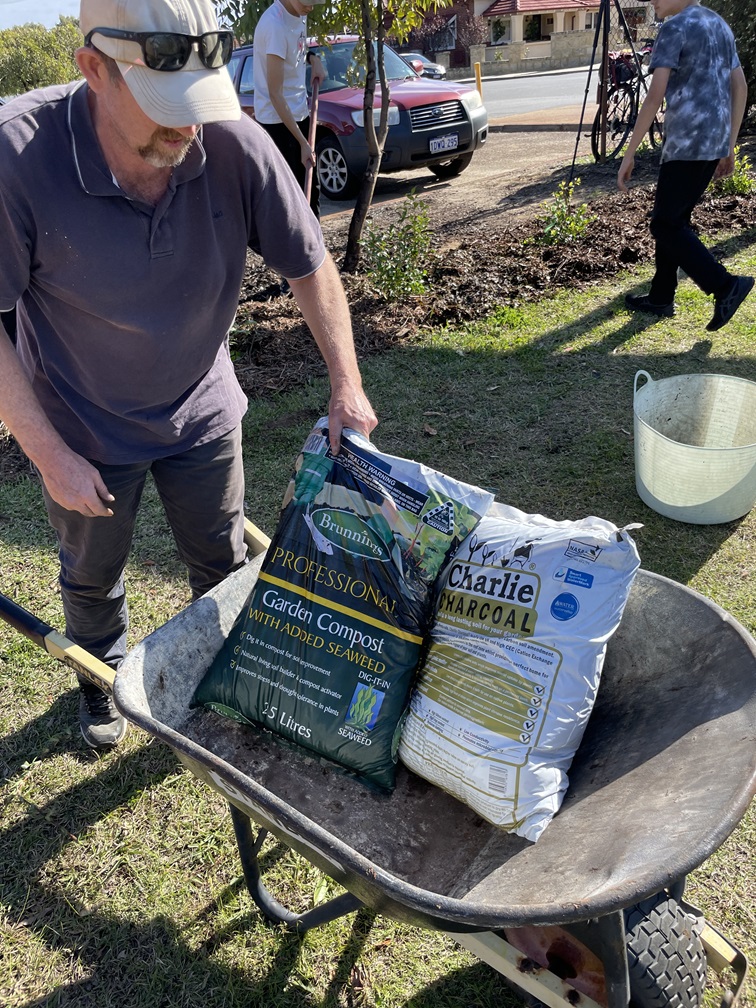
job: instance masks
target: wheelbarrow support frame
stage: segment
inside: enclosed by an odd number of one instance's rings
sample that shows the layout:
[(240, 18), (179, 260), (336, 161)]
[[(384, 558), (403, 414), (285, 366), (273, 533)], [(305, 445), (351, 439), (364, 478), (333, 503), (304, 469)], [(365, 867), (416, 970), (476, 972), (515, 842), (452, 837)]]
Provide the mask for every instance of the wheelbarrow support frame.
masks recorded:
[[(606, 1006), (601, 1005), (547, 968), (534, 963), (506, 939), (505, 932), (477, 930), (443, 932), (450, 938), (549, 1008), (573, 1008), (578, 1002), (582, 1008), (627, 1008), (631, 996), (624, 911), (620, 910), (597, 918), (562, 925), (564, 931), (596, 955), (603, 965), (607, 996)], [(284, 926), (299, 935), (362, 908), (375, 909), (347, 891), (301, 914), (292, 912), (275, 899), (263, 882), (259, 856), (263, 844), (268, 835), (277, 836), (262, 826), (254, 833), (252, 818), (240, 806), (229, 800), (229, 807), (246, 886), (254, 903), (269, 922)], [(735, 1008), (748, 973), (748, 960), (741, 951), (705, 920), (701, 911), (681, 899), (686, 883), (684, 878), (669, 886), (669, 891), (691, 917), (701, 922), (701, 939), (709, 966), (720, 975), (729, 969), (734, 974), (733, 983), (722, 999), (721, 1008)]]

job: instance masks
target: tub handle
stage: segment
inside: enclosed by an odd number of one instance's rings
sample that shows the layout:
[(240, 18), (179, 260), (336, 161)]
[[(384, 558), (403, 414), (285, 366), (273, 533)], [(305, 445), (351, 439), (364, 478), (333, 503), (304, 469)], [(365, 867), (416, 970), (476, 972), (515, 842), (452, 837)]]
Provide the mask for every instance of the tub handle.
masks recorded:
[(648, 384), (653, 382), (652, 376), (646, 371), (641, 369), (636, 372), (634, 380), (634, 398), (638, 393), (638, 382), (641, 377), (646, 377)]

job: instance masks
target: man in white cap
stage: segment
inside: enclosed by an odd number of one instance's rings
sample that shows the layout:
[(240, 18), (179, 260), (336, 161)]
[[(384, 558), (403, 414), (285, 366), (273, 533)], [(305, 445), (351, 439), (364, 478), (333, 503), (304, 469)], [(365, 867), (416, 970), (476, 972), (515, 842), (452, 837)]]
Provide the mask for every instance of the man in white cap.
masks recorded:
[[(344, 425), (369, 433), (378, 421), (362, 388), (344, 290), (302, 193), (266, 133), (241, 113), (226, 66), (233, 46), (231, 32), (219, 31), (211, 0), (81, 0), (80, 21), (86, 44), (75, 53), (84, 81), (32, 91), (0, 111), (0, 222), (4, 237), (0, 289), (0, 312), (18, 304), (17, 348), (0, 332), (0, 415), (40, 475), (49, 518), (59, 539), (60, 584), (68, 637), (115, 668), (126, 650), (127, 612), (123, 577), (141, 494), (148, 472), (155, 481), (196, 598), (244, 562), (241, 420), (247, 405), (231, 364), (227, 335), (234, 319), (249, 247), (287, 279), (328, 367), (331, 384), (329, 411), (332, 444), (337, 448)], [(95, 747), (119, 742), (127, 728), (108, 695), (82, 680), (79, 718), (84, 739)]]
[(319, 217), (319, 188), (315, 166), (315, 153), (309, 143), (310, 122), (306, 86), (306, 66), (310, 64), (311, 80), (321, 82), (326, 78), (325, 70), (318, 55), (307, 47), (307, 16), (316, 4), (322, 4), (326, 0), (313, 0), (308, 4), (295, 0), (274, 0), (273, 4), (264, 11), (259, 20), (254, 33), (254, 117), (269, 134), (289, 165), (304, 191), (307, 167), (313, 167), (310, 201), (314, 214)]

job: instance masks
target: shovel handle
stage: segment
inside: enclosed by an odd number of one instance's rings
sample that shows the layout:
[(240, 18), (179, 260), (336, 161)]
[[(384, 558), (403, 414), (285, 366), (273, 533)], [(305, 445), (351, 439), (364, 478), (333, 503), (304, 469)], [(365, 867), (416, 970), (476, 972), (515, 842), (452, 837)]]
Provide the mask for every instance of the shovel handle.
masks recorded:
[[(317, 116), (319, 85), (319, 81), (315, 80), (312, 84), (312, 91), (309, 122), (308, 141), (310, 148), (314, 151), (317, 126)], [(306, 168), (305, 181), (305, 196), (308, 202), (310, 201), (312, 188), (312, 180), (314, 168), (313, 164), (308, 164)]]
[(56, 659), (69, 666), (86, 679), (108, 692), (112, 692), (116, 674), (115, 670), (72, 642), (52, 627), (4, 595), (0, 592), (0, 618)]

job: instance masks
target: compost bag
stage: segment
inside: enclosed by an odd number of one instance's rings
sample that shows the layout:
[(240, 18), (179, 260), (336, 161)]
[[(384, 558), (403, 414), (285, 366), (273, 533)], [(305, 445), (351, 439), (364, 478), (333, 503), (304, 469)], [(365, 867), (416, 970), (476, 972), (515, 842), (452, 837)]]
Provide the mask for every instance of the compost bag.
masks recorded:
[(441, 574), (430, 646), (413, 692), (400, 744), (400, 758), (409, 768), (474, 808), (484, 819), (535, 841), (558, 809), (568, 784), (567, 772), (582, 737), (595, 700), (608, 641), (619, 623), (640, 559), (627, 530), (596, 517), (560, 522), (495, 503)]
[(308, 437), (284, 497), (280, 519), (249, 600), (197, 691), (193, 701), (230, 717), (263, 726), (351, 770), (369, 782), (390, 790), (394, 783), (399, 721), (405, 713), (411, 685), (432, 614), (432, 588), (447, 558), (476, 525), (491, 502), (492, 495), (414, 462), (382, 453), (368, 439), (354, 431), (344, 431), (338, 456), (329, 447), (327, 421), (322, 419)]

